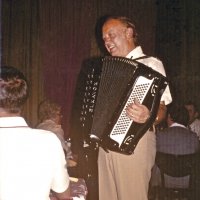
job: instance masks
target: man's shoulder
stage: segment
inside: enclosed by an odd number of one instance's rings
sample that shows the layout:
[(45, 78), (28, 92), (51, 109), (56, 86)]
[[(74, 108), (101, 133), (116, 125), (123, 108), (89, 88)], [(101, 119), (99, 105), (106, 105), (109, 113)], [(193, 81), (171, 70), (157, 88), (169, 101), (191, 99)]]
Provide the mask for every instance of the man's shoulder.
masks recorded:
[(163, 64), (161, 60), (155, 57), (151, 56), (145, 58), (143, 58), (137, 61), (140, 62), (145, 65), (151, 68), (156, 71), (160, 72), (161, 74), (165, 75), (165, 72)]
[(144, 54), (141, 46), (138, 46), (130, 52), (127, 56), (127, 58), (131, 58), (137, 60), (137, 61), (142, 63), (152, 68), (154, 68), (156, 65), (156, 67), (163, 66), (162, 61), (156, 57)]
[(200, 127), (200, 119), (195, 119), (193, 123), (190, 125), (195, 125)]
[(30, 132), (31, 137), (38, 139), (39, 139), (43, 140), (42, 139), (51, 141), (52, 140), (56, 140), (58, 139), (56, 135), (51, 131), (50, 130), (38, 129), (32, 128)]
[(151, 56), (149, 56), (143, 59), (143, 63), (148, 65), (149, 67), (158, 66), (163, 66), (163, 64), (161, 60), (159, 58)]
[(174, 135), (176, 135), (176, 137), (179, 137), (184, 139), (185, 138), (188, 140), (198, 140), (197, 134), (193, 131), (188, 129), (188, 128), (181, 127), (177, 126), (172, 127), (170, 128)]
[(153, 63), (154, 62), (157, 64), (163, 65), (162, 61), (157, 57), (152, 57), (154, 56), (150, 57)]
[(188, 129), (184, 127), (176, 126), (172, 126), (174, 127), (170, 127), (163, 130), (157, 133), (157, 138), (168, 137), (184, 137), (184, 135), (188, 137), (193, 137), (195, 135), (194, 132), (193, 132)]
[(188, 135), (189, 132), (189, 136), (194, 134), (193, 133), (193, 132), (186, 127), (178, 126), (174, 126), (169, 128), (170, 130), (170, 132), (174, 132), (176, 134), (183, 134), (181, 135), (185, 134)]

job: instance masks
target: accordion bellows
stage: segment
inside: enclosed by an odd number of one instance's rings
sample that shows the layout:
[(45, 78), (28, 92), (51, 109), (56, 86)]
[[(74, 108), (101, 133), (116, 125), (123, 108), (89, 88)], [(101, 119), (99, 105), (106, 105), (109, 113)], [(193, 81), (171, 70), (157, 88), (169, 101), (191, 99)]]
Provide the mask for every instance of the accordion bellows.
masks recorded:
[[(152, 125), (156, 117), (161, 97), (167, 85), (167, 78), (161, 74), (147, 66), (134, 60), (128, 58), (108, 56), (98, 61), (99, 66), (90, 66), (90, 70), (88, 72), (87, 78), (85, 83), (83, 83), (84, 95), (82, 103), (81, 119), (83, 127), (87, 120), (87, 116), (90, 116), (90, 121), (91, 125), (88, 131), (89, 135), (95, 136), (100, 139), (101, 144), (104, 148), (128, 155), (133, 153), (138, 142), (145, 133)], [(125, 109), (128, 104), (133, 102), (135, 99), (148, 107), (150, 111), (150, 117), (145, 124), (141, 124), (135, 123), (127, 117)]]

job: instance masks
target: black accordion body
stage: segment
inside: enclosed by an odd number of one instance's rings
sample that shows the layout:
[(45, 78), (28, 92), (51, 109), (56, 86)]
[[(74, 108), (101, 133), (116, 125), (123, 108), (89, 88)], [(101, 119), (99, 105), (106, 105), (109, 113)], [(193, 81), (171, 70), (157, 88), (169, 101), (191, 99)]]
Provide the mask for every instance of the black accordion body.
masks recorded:
[[(97, 62), (100, 66), (90, 66), (85, 83), (82, 83), (84, 92), (81, 109), (80, 114), (81, 112), (80, 120), (84, 129), (87, 123), (88, 130), (85, 130), (91, 138), (98, 138), (102, 147), (110, 150), (129, 155), (133, 153), (136, 146), (140, 139), (151, 126), (155, 120), (157, 113), (161, 97), (167, 85), (167, 81), (166, 77), (147, 66), (134, 60), (128, 58), (108, 56)], [(141, 124), (133, 122), (130, 118), (127, 117), (125, 109), (129, 103), (133, 103), (135, 99), (142, 104), (146, 105), (150, 111), (150, 116), (146, 123)]]

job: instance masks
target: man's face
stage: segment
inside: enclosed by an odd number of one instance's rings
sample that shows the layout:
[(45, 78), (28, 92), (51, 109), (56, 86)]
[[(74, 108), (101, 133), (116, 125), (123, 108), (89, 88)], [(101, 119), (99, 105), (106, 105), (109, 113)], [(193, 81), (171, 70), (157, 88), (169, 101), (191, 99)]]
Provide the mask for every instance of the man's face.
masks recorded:
[(189, 123), (192, 123), (196, 117), (197, 114), (195, 110), (193, 105), (185, 105), (185, 107), (188, 111), (189, 115)]
[(104, 24), (102, 30), (102, 35), (107, 51), (113, 56), (118, 56), (125, 57), (133, 48), (133, 44), (132, 40), (130, 43), (130, 35), (128, 35), (128, 28), (118, 20), (112, 19), (111, 19)]

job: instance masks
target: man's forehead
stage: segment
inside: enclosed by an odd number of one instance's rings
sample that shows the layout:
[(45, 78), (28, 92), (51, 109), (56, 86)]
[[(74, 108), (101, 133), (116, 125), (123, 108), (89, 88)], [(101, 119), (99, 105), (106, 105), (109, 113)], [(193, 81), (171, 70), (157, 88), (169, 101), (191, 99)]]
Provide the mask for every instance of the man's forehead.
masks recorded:
[(104, 32), (109, 30), (113, 28), (113, 29), (125, 27), (125, 25), (120, 21), (116, 19), (111, 19), (106, 22), (105, 23), (103, 26), (102, 31)]

